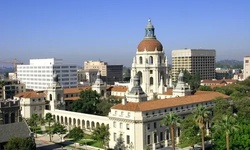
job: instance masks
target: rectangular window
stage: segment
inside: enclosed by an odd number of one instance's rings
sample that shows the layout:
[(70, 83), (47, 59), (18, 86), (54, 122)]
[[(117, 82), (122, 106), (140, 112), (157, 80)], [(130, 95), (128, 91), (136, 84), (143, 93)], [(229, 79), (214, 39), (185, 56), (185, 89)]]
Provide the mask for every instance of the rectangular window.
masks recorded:
[(127, 131), (128, 130), (130, 130), (129, 124), (126, 124)]
[(158, 123), (154, 122), (154, 128), (158, 128), (156, 126), (158, 125), (156, 124)]
[(155, 132), (154, 137), (154, 143), (157, 143), (157, 134)]
[(147, 124), (147, 128), (149, 131), (150, 127), (150, 123)]
[(127, 135), (127, 144), (130, 144), (130, 137), (131, 136)]
[(116, 125), (116, 122), (113, 122), (113, 126), (115, 129)]
[(151, 142), (150, 143), (151, 139), (150, 135), (148, 135), (147, 138), (147, 144), (150, 144)]
[(160, 141), (164, 140), (163, 139), (163, 132), (160, 132)]
[(122, 129), (123, 125), (124, 124), (120, 123), (120, 129)]
[(116, 141), (116, 133), (114, 133), (114, 141)]

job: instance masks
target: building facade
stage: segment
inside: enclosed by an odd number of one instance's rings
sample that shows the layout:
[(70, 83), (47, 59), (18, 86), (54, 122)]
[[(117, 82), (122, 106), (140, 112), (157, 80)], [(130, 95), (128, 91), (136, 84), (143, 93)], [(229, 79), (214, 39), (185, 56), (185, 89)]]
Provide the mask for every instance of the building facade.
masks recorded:
[(26, 89), (39, 90), (44, 90), (48, 88), (53, 82), (53, 74), (55, 74), (56, 73), (59, 77), (59, 81), (61, 85), (65, 88), (77, 87), (77, 66), (72, 64), (73, 65), (67, 64), (63, 64), (62, 59), (49, 58), (47, 59), (30, 59), (30, 64), (28, 65), (17, 65), (17, 77), (20, 82), (25, 84), (26, 85)]
[(105, 76), (106, 78), (107, 74), (107, 64), (108, 66), (107, 62), (101, 61), (85, 61), (84, 64), (84, 70), (92, 69), (96, 69), (100, 71), (101, 72), (101, 76)]
[(115, 81), (122, 81), (123, 79), (123, 65), (107, 65), (107, 72), (106, 83), (110, 85), (114, 85)]
[(243, 69), (243, 78), (244, 80), (250, 76), (250, 56), (246, 56), (245, 55), (244, 60), (243, 64), (244, 62)]
[(0, 84), (0, 99), (10, 99), (8, 98), (12, 99), (14, 95), (18, 94), (19, 93), (25, 92), (26, 91), (25, 84), (21, 84), (19, 81), (15, 80), (2, 80), (2, 82), (1, 80), (2, 84)]
[(176, 81), (178, 75), (181, 70), (186, 70), (193, 74), (199, 73), (200, 75), (201, 80), (210, 79), (215, 79), (215, 64), (216, 58), (215, 60), (216, 55), (216, 51), (212, 49), (181, 49), (179, 50), (173, 50), (172, 53), (172, 73), (173, 81)]
[(0, 125), (2, 124), (6, 124), (13, 123), (21, 121), (20, 106), (20, 102), (19, 100), (11, 99), (3, 99), (5, 100), (0, 100)]

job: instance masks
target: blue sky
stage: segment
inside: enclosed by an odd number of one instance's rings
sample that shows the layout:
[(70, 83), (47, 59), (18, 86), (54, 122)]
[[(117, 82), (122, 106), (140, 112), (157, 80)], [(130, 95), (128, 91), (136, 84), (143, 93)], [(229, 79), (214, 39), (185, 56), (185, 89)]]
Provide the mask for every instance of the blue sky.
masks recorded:
[(211, 48), (216, 49), (217, 55), (217, 60), (230, 59), (243, 60), (243, 56), (250, 55), (250, 0), (244, 0), (160, 0), (156, 1), (148, 0), (126, 0), (122, 1), (116, 0), (22, 0), (0, 1), (0, 61), (9, 61), (16, 58), (20, 61), (27, 63), (30, 58), (49, 58), (54, 57), (64, 59), (65, 62), (80, 65), (87, 60), (102, 60), (106, 61), (110, 64), (122, 64), (126, 66), (131, 66), (132, 59), (135, 55), (137, 46), (144, 36), (144, 31), (148, 18), (151, 18), (152, 22), (155, 27), (156, 35), (158, 39), (164, 47), (166, 54), (171, 64), (171, 52), (173, 49), (190, 48)]

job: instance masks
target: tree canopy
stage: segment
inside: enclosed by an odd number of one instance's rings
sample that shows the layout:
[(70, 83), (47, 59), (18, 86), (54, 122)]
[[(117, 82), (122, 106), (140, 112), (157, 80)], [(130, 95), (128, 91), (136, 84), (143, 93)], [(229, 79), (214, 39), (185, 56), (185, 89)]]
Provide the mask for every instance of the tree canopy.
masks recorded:
[(36, 150), (36, 144), (34, 140), (35, 139), (29, 138), (13, 137), (13, 139), (12, 137), (4, 147), (5, 150)]
[(82, 139), (84, 137), (84, 133), (82, 129), (80, 127), (77, 127), (73, 128), (73, 129), (69, 131), (68, 137), (71, 138), (72, 138), (76, 141)]
[(81, 91), (80, 94), (80, 99), (76, 101), (73, 102), (72, 106), (72, 110), (76, 112), (86, 113), (91, 114), (96, 114), (97, 112), (97, 105), (100, 101), (100, 95), (95, 91), (90, 90), (92, 89), (86, 89), (88, 90)]

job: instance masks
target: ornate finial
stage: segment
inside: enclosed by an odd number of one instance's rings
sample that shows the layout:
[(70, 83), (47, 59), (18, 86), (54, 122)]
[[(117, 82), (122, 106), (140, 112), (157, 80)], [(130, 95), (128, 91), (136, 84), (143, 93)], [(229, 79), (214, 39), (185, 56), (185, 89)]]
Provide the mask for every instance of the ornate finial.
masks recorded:
[(151, 22), (151, 19), (149, 17), (148, 22), (152, 23)]

